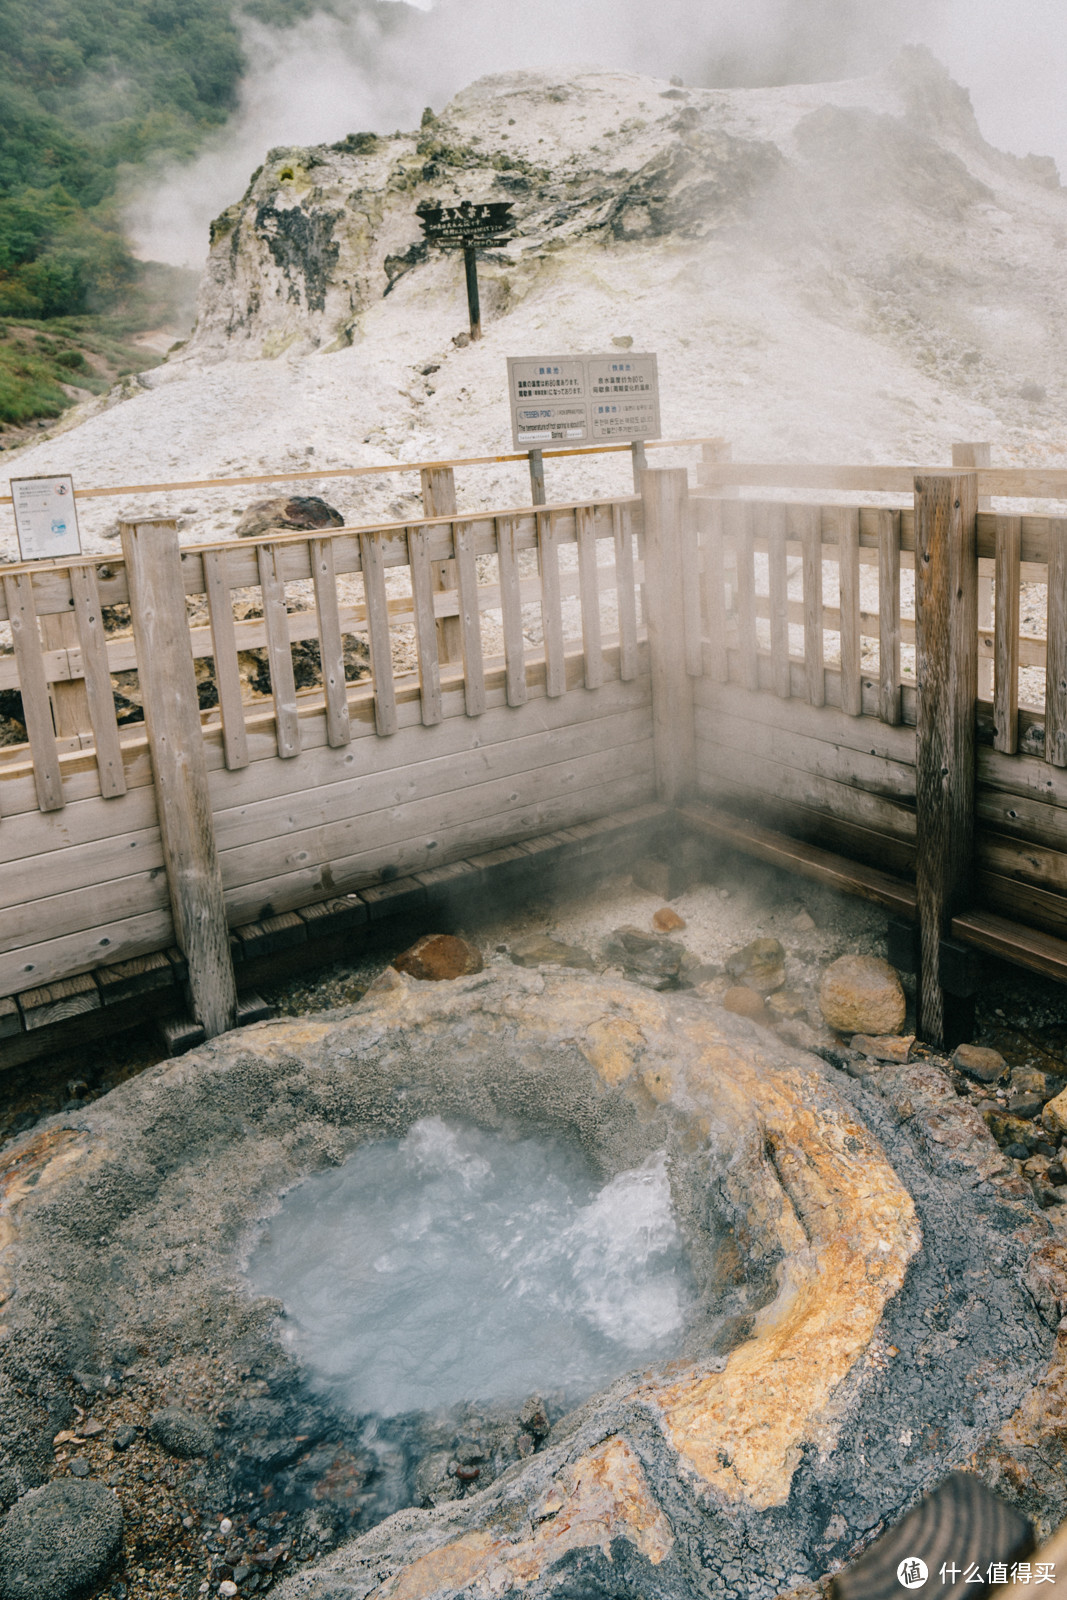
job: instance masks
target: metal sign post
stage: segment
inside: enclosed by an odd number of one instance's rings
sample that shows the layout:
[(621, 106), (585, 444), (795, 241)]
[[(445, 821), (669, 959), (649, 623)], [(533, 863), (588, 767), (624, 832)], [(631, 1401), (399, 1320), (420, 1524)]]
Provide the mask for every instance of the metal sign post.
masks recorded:
[(512, 220), (512, 202), (492, 202), (480, 204), (464, 201), (456, 206), (433, 206), (425, 204), (416, 209), (427, 242), (443, 248), (458, 247), (463, 248), (471, 341), (481, 338), (480, 301), (477, 274), (477, 248), (504, 243), (511, 236)]

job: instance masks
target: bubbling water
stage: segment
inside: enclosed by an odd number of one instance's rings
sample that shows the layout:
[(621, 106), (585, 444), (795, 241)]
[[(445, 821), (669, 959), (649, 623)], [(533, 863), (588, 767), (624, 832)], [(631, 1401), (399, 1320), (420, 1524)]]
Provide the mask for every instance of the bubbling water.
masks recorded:
[(674, 1213), (663, 1151), (599, 1187), (579, 1157), (550, 1140), (513, 1139), (432, 1117), (415, 1123), (405, 1138), (364, 1144), (342, 1167), (314, 1176), (288, 1196), (248, 1266), (253, 1288), (285, 1303), (292, 1342), (316, 1384), (354, 1414), (386, 1417), (473, 1402), (516, 1402), (533, 1392), (551, 1392), (574, 1404), (623, 1373), (674, 1354), (695, 1294)]

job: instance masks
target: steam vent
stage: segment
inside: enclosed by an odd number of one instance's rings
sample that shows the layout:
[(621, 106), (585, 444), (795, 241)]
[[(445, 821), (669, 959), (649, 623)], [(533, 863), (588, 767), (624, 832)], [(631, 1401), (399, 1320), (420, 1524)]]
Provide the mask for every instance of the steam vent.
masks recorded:
[[(429, 985), (390, 970), (352, 1010), (247, 1028), (127, 1082), (73, 1117), (55, 1117), (11, 1145), (0, 1174), (0, 1496), (5, 1505), (45, 1480), (76, 1400), (112, 1388), (107, 1415), (119, 1449), (149, 1436), (166, 1451), (163, 1485), (215, 1527), (256, 1552), (222, 1594), (269, 1587), (284, 1600), (413, 1600), (434, 1596), (656, 1597), (816, 1595), (815, 1580), (844, 1563), (952, 1469), (975, 1470), (1047, 1533), (1067, 1512), (1061, 1426), (1065, 1367), (1057, 1338), (1065, 1251), (977, 1117), (930, 1064), (873, 1065), (857, 1079), (690, 995), (653, 993), (591, 976), (516, 969)], [(251, 1266), (294, 1197), (377, 1142), (408, 1139), (429, 1120), (485, 1141), (552, 1140), (593, 1174), (593, 1185), (668, 1183), (686, 1284), (678, 1333), (663, 1357), (645, 1354), (572, 1410), (548, 1390), (473, 1406), (358, 1415), (305, 1359), (301, 1305), (256, 1294)], [(493, 1308), (471, 1296), (459, 1328), (440, 1325), (440, 1343), (474, 1341)], [(305, 1255), (314, 1258), (325, 1198), (303, 1213)]]

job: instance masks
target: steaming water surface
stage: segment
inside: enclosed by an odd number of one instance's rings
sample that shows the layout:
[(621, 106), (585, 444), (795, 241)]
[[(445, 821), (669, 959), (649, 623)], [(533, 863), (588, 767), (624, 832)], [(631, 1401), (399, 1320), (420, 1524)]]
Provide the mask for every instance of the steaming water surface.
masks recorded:
[(674, 1215), (663, 1153), (599, 1186), (579, 1157), (546, 1139), (513, 1139), (429, 1118), (416, 1123), (405, 1138), (363, 1145), (342, 1167), (315, 1176), (289, 1195), (248, 1267), (254, 1288), (285, 1302), (296, 1348), (316, 1380), (354, 1413), (387, 1416), (475, 1401), (521, 1400), (534, 1391), (557, 1393), (573, 1404), (622, 1373), (674, 1352), (694, 1291)]

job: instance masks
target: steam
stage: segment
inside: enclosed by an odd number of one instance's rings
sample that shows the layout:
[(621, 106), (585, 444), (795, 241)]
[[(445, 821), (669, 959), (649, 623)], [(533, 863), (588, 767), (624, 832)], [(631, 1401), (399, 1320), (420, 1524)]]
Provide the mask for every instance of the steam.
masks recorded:
[(439, 110), (459, 89), (485, 73), (587, 67), (682, 77), (691, 84), (739, 85), (842, 78), (876, 70), (905, 42), (927, 43), (971, 91), (985, 136), (1003, 148), (1067, 157), (1060, 88), (1067, 68), (1067, 37), (1060, 0), (1022, 0), (1010, 12), (995, 0), (750, 0), (742, 8), (733, 0), (540, 0), (425, 0), (425, 9), (400, 1), (344, 0), (347, 10), (313, 15), (290, 29), (272, 29), (248, 20), (243, 27), (248, 68), (235, 115), (214, 143), (192, 164), (157, 174), (128, 210), (135, 248), (146, 258), (199, 267), (206, 255), (209, 221), (242, 194), (249, 176), (271, 147), (337, 141), (350, 132), (415, 128), (427, 104)]

